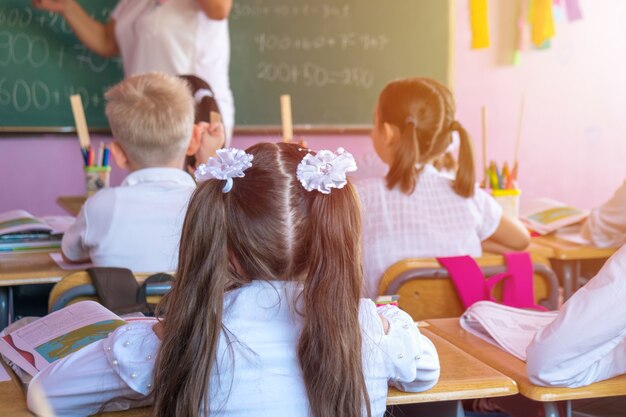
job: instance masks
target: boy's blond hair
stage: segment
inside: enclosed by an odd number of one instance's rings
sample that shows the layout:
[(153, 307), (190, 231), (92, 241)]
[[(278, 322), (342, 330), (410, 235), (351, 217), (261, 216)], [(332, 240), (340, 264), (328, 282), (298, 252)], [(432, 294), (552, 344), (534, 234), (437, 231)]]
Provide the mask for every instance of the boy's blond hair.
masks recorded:
[(157, 72), (152, 72), (127, 78), (111, 88), (104, 94), (107, 101), (105, 110), (113, 135), (120, 143), (130, 161), (142, 167), (158, 166), (169, 163), (184, 156), (192, 134), (194, 120), (195, 104), (188, 85), (185, 81), (177, 77)]

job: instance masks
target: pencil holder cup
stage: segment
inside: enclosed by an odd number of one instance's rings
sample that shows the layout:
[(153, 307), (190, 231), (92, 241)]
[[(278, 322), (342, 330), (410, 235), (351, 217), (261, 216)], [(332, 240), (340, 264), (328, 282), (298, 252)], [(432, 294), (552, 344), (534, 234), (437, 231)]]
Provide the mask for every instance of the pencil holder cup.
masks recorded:
[(520, 200), (521, 190), (517, 189), (492, 189), (491, 194), (495, 200), (499, 203), (503, 210), (503, 214), (510, 216), (514, 218), (519, 218), (519, 214)]
[(90, 166), (84, 168), (86, 176), (86, 195), (90, 196), (101, 189), (109, 187), (110, 181), (110, 176), (111, 166)]

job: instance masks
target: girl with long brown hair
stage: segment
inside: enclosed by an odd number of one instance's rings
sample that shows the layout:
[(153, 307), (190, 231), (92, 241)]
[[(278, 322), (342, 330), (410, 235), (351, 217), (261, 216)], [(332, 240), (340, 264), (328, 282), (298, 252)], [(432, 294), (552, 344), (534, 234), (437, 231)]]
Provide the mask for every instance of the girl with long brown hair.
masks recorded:
[(315, 153), (294, 144), (262, 144), (252, 145), (247, 151), (223, 149), (195, 172), (200, 184), (190, 202), (181, 237), (178, 270), (173, 288), (163, 301), (164, 320), (156, 326), (134, 323), (111, 334), (99, 347), (111, 360), (94, 371), (85, 359), (75, 358), (88, 369), (76, 370), (76, 385), (85, 387), (78, 399), (56, 385), (73, 364), (65, 358), (60, 363), (60, 370), (37, 375), (37, 383), (42, 384), (56, 411), (71, 403), (101, 404), (84, 391), (115, 391), (104, 399), (148, 395), (154, 399), (153, 417), (208, 416), (370, 417), (384, 415), (388, 383), (405, 390), (416, 391), (432, 388), (439, 376), (439, 364), (433, 344), (420, 334), (409, 315), (392, 306), (378, 307), (370, 300), (360, 299), (362, 280), (358, 196), (345, 174), (357, 169), (352, 155), (340, 149)]
[[(357, 186), (363, 208), (364, 272), (367, 296), (376, 296), (380, 278), (387, 267), (400, 260), (412, 257), (438, 257), (463, 255), (482, 256), (482, 245), (492, 253), (526, 249), (530, 241), (528, 232), (518, 220), (502, 214), (500, 206), (476, 184), (473, 154), (469, 135), (460, 122), (455, 119), (455, 104), (451, 92), (442, 84), (430, 78), (406, 78), (389, 83), (380, 94), (374, 114), (374, 126), (371, 134), (375, 151), (389, 169), (384, 179), (374, 178), (360, 182)], [(438, 172), (432, 164), (446, 152), (455, 131), (459, 138), (458, 166), (454, 181)]]

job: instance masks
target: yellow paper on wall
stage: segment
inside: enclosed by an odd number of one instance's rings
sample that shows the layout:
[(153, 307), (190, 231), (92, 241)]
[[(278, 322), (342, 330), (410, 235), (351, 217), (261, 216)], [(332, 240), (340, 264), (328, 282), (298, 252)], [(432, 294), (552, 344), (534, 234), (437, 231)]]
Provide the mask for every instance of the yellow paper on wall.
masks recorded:
[(542, 47), (545, 43), (547, 41), (553, 37), (555, 33), (555, 29), (554, 20), (552, 12), (552, 0), (532, 0), (531, 3), (530, 17), (532, 29), (531, 30), (531, 37), (533, 44), (537, 47)]
[(489, 36), (487, 0), (470, 0), (470, 18), (472, 33), (472, 41), (471, 48), (476, 49), (485, 48), (489, 46), (490, 42)]

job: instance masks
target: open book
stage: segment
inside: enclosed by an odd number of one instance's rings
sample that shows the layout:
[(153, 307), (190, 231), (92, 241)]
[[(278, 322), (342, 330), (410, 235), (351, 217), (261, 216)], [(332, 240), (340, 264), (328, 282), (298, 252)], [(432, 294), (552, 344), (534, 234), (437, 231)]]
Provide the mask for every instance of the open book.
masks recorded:
[(51, 364), (95, 341), (106, 338), (110, 332), (127, 323), (103, 306), (93, 301), (83, 301), (71, 305), (32, 322), (13, 331), (8, 332), (0, 337), (0, 353), (11, 362), (32, 376)]
[(509, 307), (489, 301), (479, 301), (470, 306), (460, 318), (460, 325), (464, 330), (500, 348), (522, 360), (526, 361), (526, 349), (533, 339), (537, 331), (551, 323), (556, 318), (557, 312), (542, 312)]
[(530, 229), (542, 235), (552, 232), (558, 229), (578, 222), (586, 218), (589, 214), (589, 210), (581, 209), (569, 206), (563, 203), (547, 198), (540, 198), (527, 204), (521, 215), (521, 219), (526, 225)]
[(50, 216), (38, 218), (24, 210), (14, 210), (0, 214), (0, 251), (59, 248), (62, 234), (70, 227), (75, 218), (68, 216)]

